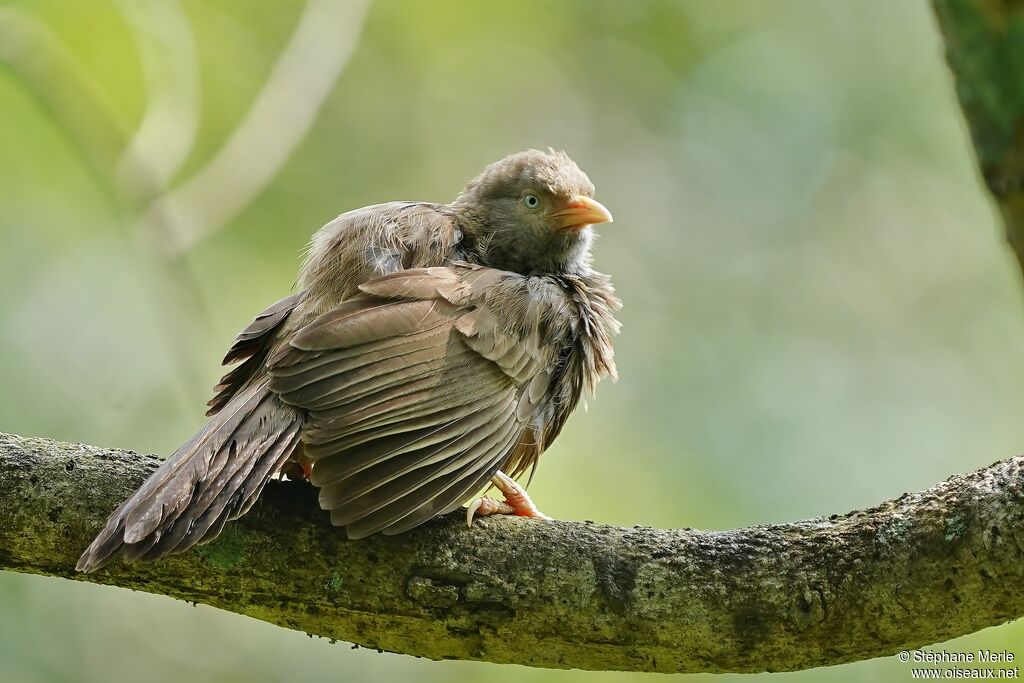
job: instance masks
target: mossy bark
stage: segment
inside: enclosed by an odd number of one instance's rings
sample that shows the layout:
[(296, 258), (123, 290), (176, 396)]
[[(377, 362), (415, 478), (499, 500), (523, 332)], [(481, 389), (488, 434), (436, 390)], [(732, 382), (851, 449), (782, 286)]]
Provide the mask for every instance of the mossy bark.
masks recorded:
[(997, 202), (1006, 225), (1007, 236), (1024, 270), (1024, 0), (932, 0), (945, 41), (947, 60), (955, 79), (956, 91), (970, 130), (979, 166), (986, 185)]
[(881, 656), (958, 636), (1022, 616), (1024, 606), (1024, 458), (1013, 458), (865, 511), (796, 523), (722, 532), (633, 528), (507, 518), (482, 519), (468, 530), (459, 515), (437, 520), (405, 535), (348, 542), (317, 507), (314, 489), (304, 482), (272, 482), (252, 511), (208, 546), (152, 564), (117, 563), (92, 575), (75, 574), (72, 566), (108, 513), (156, 467), (158, 459), (125, 451), (0, 434), (0, 568), (110, 584), (200, 602), (327, 638), (424, 657), (485, 660), (546, 667), (676, 672), (745, 672), (802, 669)]

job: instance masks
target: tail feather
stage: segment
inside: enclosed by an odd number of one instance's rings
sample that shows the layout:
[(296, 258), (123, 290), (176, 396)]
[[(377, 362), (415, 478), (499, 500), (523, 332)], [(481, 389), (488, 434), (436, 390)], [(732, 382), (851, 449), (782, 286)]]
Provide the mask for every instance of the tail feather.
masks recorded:
[(238, 430), (268, 396), (265, 386), (255, 385), (241, 392), (211, 421), (168, 459), (117, 512), (124, 512), (125, 524), (124, 542), (128, 544), (137, 543), (151, 534), (161, 525), (177, 518), (186, 507), (193, 503), (195, 496), (201, 491), (194, 488), (202, 483), (208, 489), (222, 482), (213, 482), (212, 472), (224, 466), (224, 457), (234, 452)]
[(286, 405), (271, 393), (265, 380), (241, 390), (202, 429), (165, 461), (141, 487), (111, 515), (105, 527), (77, 562), (76, 570), (87, 572), (100, 568), (119, 554), (129, 559), (154, 560), (164, 555), (183, 551), (196, 544), (214, 540), (227, 522), (246, 513), (271, 476), (284, 464), (298, 443), (302, 419), (295, 409)]

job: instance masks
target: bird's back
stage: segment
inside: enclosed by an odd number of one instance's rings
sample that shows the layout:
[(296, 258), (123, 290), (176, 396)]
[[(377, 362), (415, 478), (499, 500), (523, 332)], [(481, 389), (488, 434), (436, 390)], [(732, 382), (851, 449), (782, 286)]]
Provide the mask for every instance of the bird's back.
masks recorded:
[(357, 293), (359, 285), (374, 278), (406, 269), (449, 265), (453, 260), (465, 260), (468, 255), (461, 247), (462, 235), (453, 213), (446, 205), (423, 202), (402, 201), (368, 206), (345, 213), (325, 225), (313, 236), (299, 278), (299, 286), (306, 294), (308, 301), (301, 309), (315, 315), (328, 311)]
[(213, 414), (242, 388), (266, 378), (265, 359), (286, 339), (300, 329), (359, 293), (359, 286), (375, 278), (408, 269), (449, 265), (453, 260), (471, 260), (461, 246), (461, 234), (454, 217), (445, 205), (423, 202), (401, 201), (368, 206), (344, 213), (323, 226), (312, 238), (298, 280), (298, 292), (272, 305), (239, 333), (224, 359), (224, 364), (246, 361), (227, 373), (215, 388), (217, 393), (209, 404)]

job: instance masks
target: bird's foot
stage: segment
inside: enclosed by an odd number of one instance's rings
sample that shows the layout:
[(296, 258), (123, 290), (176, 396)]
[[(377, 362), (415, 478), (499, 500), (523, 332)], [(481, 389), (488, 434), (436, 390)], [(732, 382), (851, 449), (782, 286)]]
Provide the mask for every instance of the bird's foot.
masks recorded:
[(518, 482), (499, 470), (492, 478), (491, 483), (504, 495), (504, 501), (498, 501), (488, 496), (484, 496), (475, 500), (468, 506), (466, 516), (467, 526), (471, 527), (474, 516), (485, 516), (497, 514), (521, 516), (547, 520), (551, 518), (540, 512), (523, 487)]

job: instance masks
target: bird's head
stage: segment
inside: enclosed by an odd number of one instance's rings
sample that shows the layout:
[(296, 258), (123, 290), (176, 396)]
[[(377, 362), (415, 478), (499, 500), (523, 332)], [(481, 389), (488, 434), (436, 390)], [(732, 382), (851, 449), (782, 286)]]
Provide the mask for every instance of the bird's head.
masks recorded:
[(490, 165), (466, 187), (453, 204), (470, 244), (485, 265), (529, 275), (573, 272), (586, 265), (593, 236), (592, 225), (613, 221), (610, 212), (593, 198), (595, 188), (587, 176), (565, 152), (528, 150), (507, 157)]

